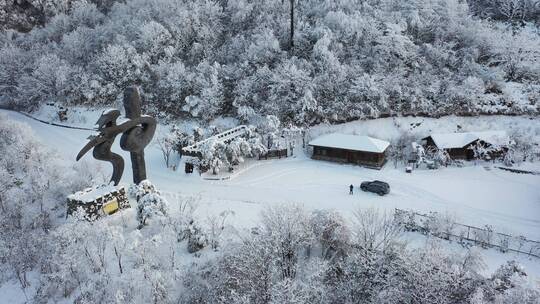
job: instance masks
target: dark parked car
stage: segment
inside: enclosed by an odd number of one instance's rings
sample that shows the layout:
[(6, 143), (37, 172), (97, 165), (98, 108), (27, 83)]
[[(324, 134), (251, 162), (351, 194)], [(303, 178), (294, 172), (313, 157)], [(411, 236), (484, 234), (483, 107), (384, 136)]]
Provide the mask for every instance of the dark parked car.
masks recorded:
[(361, 190), (365, 191), (370, 192), (376, 193), (382, 196), (389, 193), (390, 191), (390, 187), (388, 183), (376, 180), (374, 181), (369, 182), (371, 181), (362, 182), (360, 186)]

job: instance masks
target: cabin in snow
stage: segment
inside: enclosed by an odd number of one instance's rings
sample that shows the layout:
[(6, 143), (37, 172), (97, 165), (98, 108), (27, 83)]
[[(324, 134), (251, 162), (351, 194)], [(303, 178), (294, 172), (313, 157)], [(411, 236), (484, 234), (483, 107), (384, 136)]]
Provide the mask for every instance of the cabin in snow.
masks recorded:
[(511, 141), (509, 137), (505, 131), (485, 131), (481, 132), (449, 133), (435, 133), (423, 139), (423, 143), (427, 149), (431, 149), (435, 148), (441, 150), (445, 150), (449, 155), (453, 159), (471, 160), (481, 158), (492, 159), (504, 156), (507, 151)]
[(380, 169), (386, 161), (385, 152), (389, 146), (389, 142), (366, 136), (350, 135), (333, 133), (318, 138), (308, 143), (313, 147), (313, 153), (312, 158), (314, 159), (356, 164), (371, 168)]

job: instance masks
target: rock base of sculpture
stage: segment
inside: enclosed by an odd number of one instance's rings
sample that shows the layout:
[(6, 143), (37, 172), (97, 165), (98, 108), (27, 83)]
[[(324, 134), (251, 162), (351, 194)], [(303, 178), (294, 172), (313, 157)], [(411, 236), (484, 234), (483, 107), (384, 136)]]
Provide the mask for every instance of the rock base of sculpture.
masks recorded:
[(107, 215), (113, 214), (122, 209), (131, 208), (126, 193), (125, 188), (111, 185), (103, 185), (97, 187), (89, 188), (75, 193), (67, 197), (67, 215), (72, 215), (78, 210), (82, 210), (84, 213), (84, 218), (90, 221), (93, 221)]

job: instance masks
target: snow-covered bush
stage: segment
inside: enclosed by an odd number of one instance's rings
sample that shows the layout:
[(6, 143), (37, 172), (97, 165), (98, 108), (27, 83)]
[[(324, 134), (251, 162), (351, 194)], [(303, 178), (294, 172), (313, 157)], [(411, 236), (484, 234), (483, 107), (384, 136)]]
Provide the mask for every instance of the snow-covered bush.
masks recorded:
[(446, 150), (442, 149), (439, 149), (435, 147), (431, 147), (427, 149), (426, 153), (425, 162), (429, 169), (429, 166), (437, 167), (442, 166), (447, 166), (450, 162), (451, 164), (452, 160), (449, 154)]
[(510, 136), (514, 142), (510, 145), (505, 162), (511, 164), (515, 164), (519, 165), (523, 162), (532, 162), (536, 161), (540, 159), (540, 145), (537, 143), (531, 142), (530, 138), (520, 133), (516, 132)]
[(316, 210), (311, 217), (311, 225), (314, 236), (320, 245), (321, 247), (321, 258), (330, 259), (337, 255), (344, 255), (347, 251), (347, 247), (350, 242), (351, 232), (343, 217), (339, 213), (332, 211)]
[[(207, 236), (203, 230), (195, 221), (191, 221), (188, 226), (186, 233), (187, 239), (187, 249), (189, 253), (193, 253), (197, 252), (201, 250), (208, 245), (208, 240)], [(216, 244), (213, 245), (217, 248)]]
[(252, 134), (252, 136), (248, 139), (249, 147), (250, 145), (251, 155), (254, 157), (266, 154), (268, 150), (261, 140), (261, 137), (256, 134)]
[(475, 241), (481, 245), (482, 247), (487, 248), (492, 244), (493, 233), (493, 229), (490, 225), (486, 225), (481, 229), (475, 229), (473, 230), (473, 234)]
[(449, 240), (452, 237), (450, 236), (455, 235), (454, 229), (455, 231), (456, 221), (455, 216), (449, 213), (439, 213), (433, 212), (426, 216), (423, 226), (425, 228), (425, 232), (433, 235), (439, 237)]
[(527, 276), (522, 266), (517, 263), (517, 262), (512, 260), (507, 262), (506, 264), (500, 266), (491, 277), (495, 289), (500, 292), (516, 287), (516, 283), (515, 279), (517, 278)]
[(392, 215), (380, 211), (376, 209), (371, 208), (369, 209), (359, 209), (354, 212), (353, 233), (353, 242), (365, 251), (382, 251), (389, 250), (393, 247), (399, 244), (399, 237), (402, 231), (402, 226), (396, 221)]
[(168, 209), (168, 203), (167, 201), (149, 180), (143, 180), (137, 185), (132, 185), (129, 190), (130, 196), (135, 197), (137, 201), (137, 219), (139, 223), (139, 228), (141, 228), (148, 224), (147, 220), (151, 218), (160, 218), (167, 217), (169, 212)]
[(265, 143), (267, 149), (274, 148), (275, 143), (277, 143), (278, 133), (279, 132), (281, 123), (278, 117), (274, 115), (268, 115), (264, 117), (259, 117), (253, 122), (256, 128), (257, 133), (261, 135), (263, 143)]
[(173, 202), (179, 206), (178, 211), (174, 217), (171, 217), (171, 221), (170, 223), (171, 227), (175, 233), (177, 238), (177, 242), (183, 241), (188, 238), (189, 232), (189, 226), (196, 220), (194, 214), (197, 208), (201, 198), (197, 196), (187, 196), (185, 197), (180, 197), (177, 201)]
[(251, 144), (245, 139), (240, 137), (233, 140), (226, 145), (225, 152), (227, 158), (227, 162), (231, 165), (237, 165), (244, 162), (246, 157), (252, 157)]

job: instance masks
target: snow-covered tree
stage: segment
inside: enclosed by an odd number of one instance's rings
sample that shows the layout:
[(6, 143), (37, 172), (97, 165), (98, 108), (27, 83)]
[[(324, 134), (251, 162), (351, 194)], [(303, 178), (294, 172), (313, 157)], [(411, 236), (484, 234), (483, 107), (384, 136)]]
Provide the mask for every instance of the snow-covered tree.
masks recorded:
[(183, 148), (184, 148), (191, 145), (195, 143), (194, 136), (191, 134), (184, 132), (183, 132), (176, 127), (173, 127), (173, 130), (171, 131), (171, 135), (173, 139), (173, 149), (181, 156), (183, 152)]
[(169, 132), (171, 133), (160, 134), (159, 133), (156, 139), (156, 143), (158, 147), (162, 154), (165, 164), (167, 168), (170, 168), (171, 164), (171, 157), (178, 146), (178, 142), (176, 138), (176, 133), (173, 132)]
[(201, 160), (202, 165), (207, 168), (211, 170), (213, 174), (218, 174), (221, 168), (229, 165), (226, 153), (226, 145), (222, 142), (213, 137), (206, 141), (200, 146), (200, 150), (202, 155)]
[(313, 213), (311, 220), (311, 228), (312, 226), (314, 236), (320, 244), (321, 248), (321, 257), (327, 259), (331, 259), (337, 256), (341, 256), (346, 253), (348, 244), (350, 243), (351, 236), (351, 232), (344, 218), (338, 212), (332, 211), (318, 210)]
[(309, 228), (309, 218), (303, 208), (299, 206), (289, 206), (284, 205), (276, 207), (270, 207), (264, 210), (261, 215), (262, 221), (261, 233), (263, 237), (266, 237), (274, 251), (276, 262), (281, 271), (282, 278), (287, 278), (292, 279), (296, 276), (299, 259), (302, 256), (303, 252), (310, 243), (313, 237), (311, 230)]
[(237, 165), (244, 162), (245, 158), (254, 156), (252, 152), (252, 147), (248, 141), (245, 138), (239, 137), (226, 144), (225, 153), (227, 158), (227, 162), (231, 165)]
[(393, 216), (375, 209), (358, 209), (354, 214), (355, 218), (353, 234), (355, 243), (364, 250), (373, 251), (383, 251), (390, 250), (395, 246), (399, 244), (399, 237), (402, 231), (402, 227), (394, 220)]
[(222, 67), (216, 62), (212, 65), (205, 61), (196, 66), (197, 73), (193, 79), (193, 86), (198, 94), (187, 96), (185, 100), (185, 104), (183, 110), (190, 113), (194, 117), (201, 117), (207, 120), (214, 118), (220, 111), (224, 100), (223, 85), (219, 74)]

